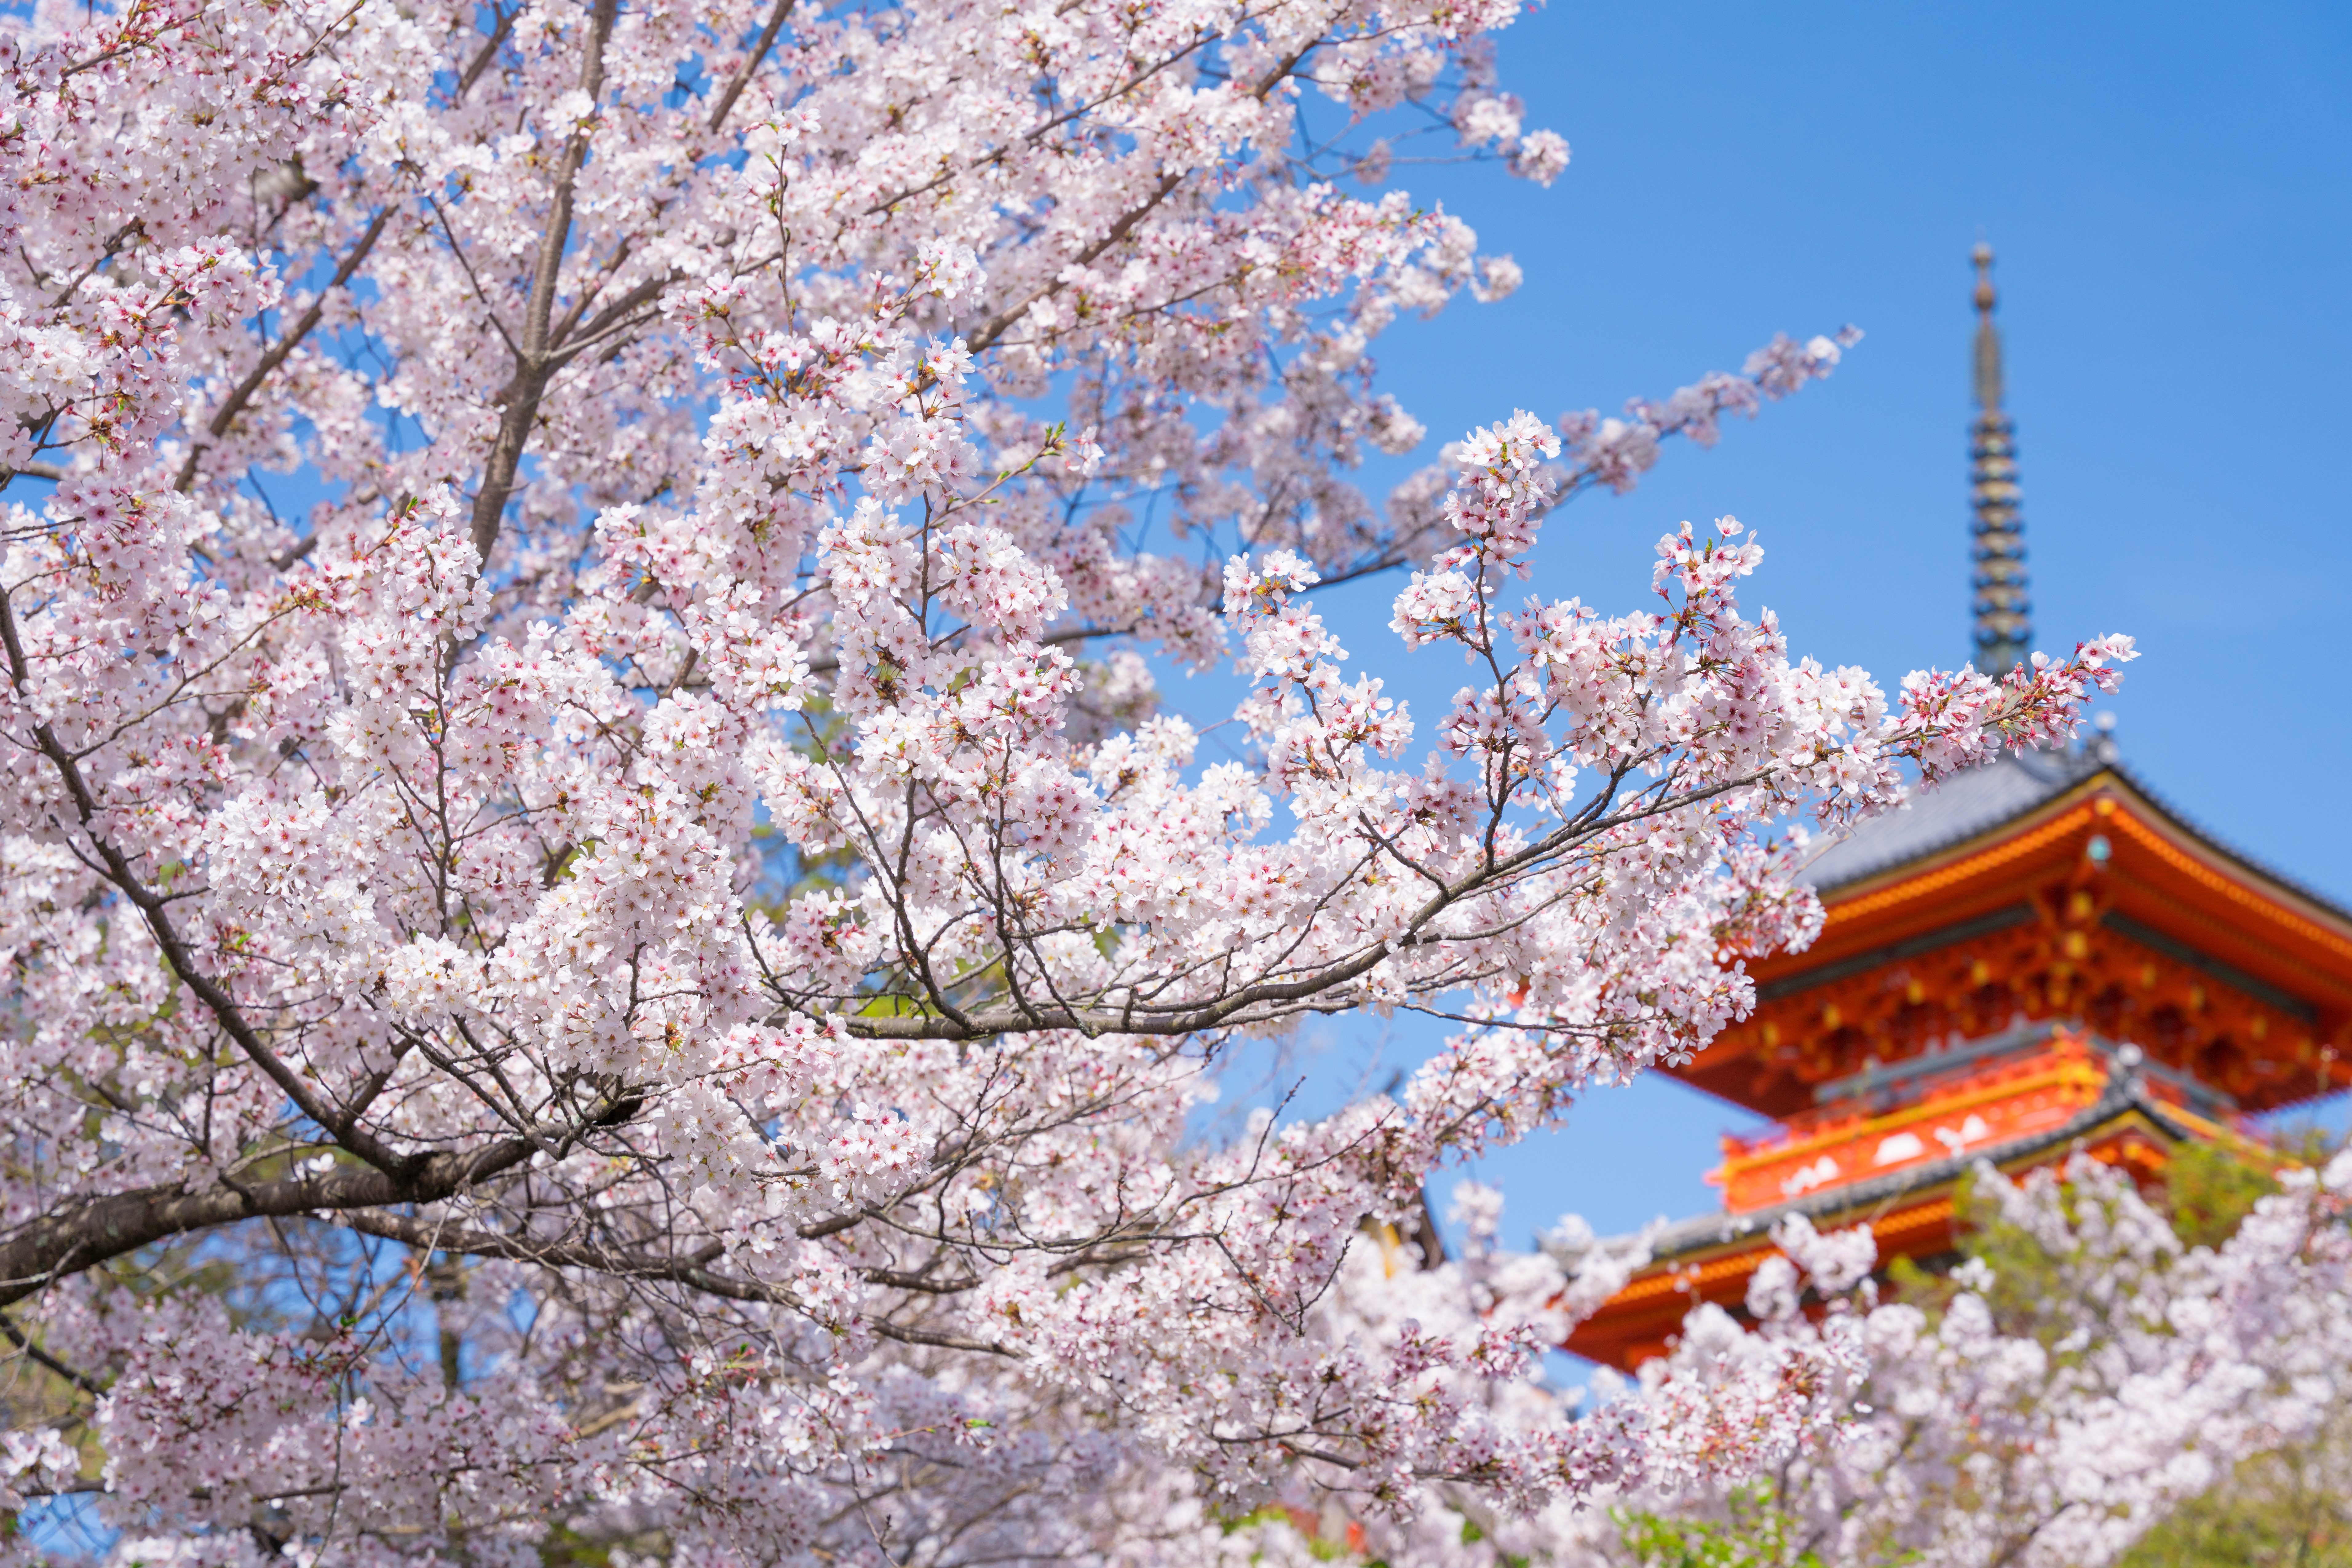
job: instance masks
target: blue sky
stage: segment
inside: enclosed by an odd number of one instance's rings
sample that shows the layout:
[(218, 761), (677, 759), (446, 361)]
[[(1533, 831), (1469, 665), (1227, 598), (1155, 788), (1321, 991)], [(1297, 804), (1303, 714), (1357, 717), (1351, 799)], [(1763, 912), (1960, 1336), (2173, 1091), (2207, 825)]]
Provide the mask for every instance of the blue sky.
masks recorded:
[[(1760, 5), (1706, 0), (1626, 8), (1555, 4), (1502, 35), (1502, 82), (1576, 150), (1569, 174), (1545, 192), (1484, 167), (1402, 169), (1400, 183), (1462, 215), (1528, 273), (1515, 297), (1394, 328), (1380, 343), (1381, 378), (1433, 431), (1429, 446), (1524, 406), (1543, 416), (1668, 392), (1785, 330), (1801, 337), (1854, 321), (1869, 333), (1832, 380), (1727, 431), (1711, 453), (1676, 446), (1632, 496), (1584, 498), (1549, 523), (1536, 589), (1621, 610), (1641, 600), (1654, 538), (1681, 521), (1733, 513), (1759, 531), (1769, 555), (1750, 598), (1779, 611), (1798, 651), (1895, 678), (1968, 657), (1969, 250), (1980, 233), (1996, 246), (2041, 647), (2112, 630), (2135, 634), (2144, 652), (2112, 706), (2126, 759), (2192, 820), (2340, 901), (2352, 903), (2352, 849), (2338, 822), (2352, 703), (2327, 650), (2352, 623), (2325, 576), (2346, 555), (2352, 494), (2338, 385), (2352, 349), (2352, 8), (2290, 5)], [(1575, 1209), (1605, 1232), (1715, 1206), (1699, 1176), (1740, 1114), (1658, 1081), (1590, 1097), (1569, 1127), (1488, 1163), (1511, 1198), (1505, 1228), (1517, 1237)], [(1386, 676), (1427, 723), (1465, 674), (1442, 659), (1406, 659), (1386, 625), (1386, 582), (1318, 597), (1360, 664)], [(1421, 1058), (1433, 1030), (1339, 1027), (1306, 1062), (1309, 1100), (1339, 1095)]]

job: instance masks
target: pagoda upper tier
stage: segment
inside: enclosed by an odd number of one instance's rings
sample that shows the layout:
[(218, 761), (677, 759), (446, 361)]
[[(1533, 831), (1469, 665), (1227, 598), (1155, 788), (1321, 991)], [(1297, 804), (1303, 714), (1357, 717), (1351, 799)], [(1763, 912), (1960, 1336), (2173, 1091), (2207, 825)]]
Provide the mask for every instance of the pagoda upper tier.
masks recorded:
[(1751, 1017), (1728, 1028), (1677, 1074), (1706, 1092), (1777, 1119), (1809, 1122), (1874, 1075), (1932, 1054), (1958, 1053), (2038, 1023), (2068, 1023), (2144, 1051), (2155, 1076), (2218, 1111), (2268, 1111), (2352, 1081), (2352, 914), (2207, 837), (2164, 805), (2116, 761), (2104, 740), (2085, 749), (2008, 755), (1953, 780), (1822, 853), (1808, 871), (1827, 912), (1822, 934), (1809, 950), (1756, 963), (1759, 1004)]
[[(1980, 1165), (2014, 1173), (2083, 1154), (2154, 1183), (2181, 1143), (2212, 1142), (2256, 1161), (2272, 1158), (2252, 1117), (2352, 1083), (2352, 914), (2212, 840), (2169, 809), (2120, 763), (2104, 735), (2086, 747), (2007, 754), (1865, 824), (1808, 867), (1827, 918), (1811, 948), (1757, 963), (1758, 1006), (1675, 1072), (1693, 1086), (1775, 1120), (1760, 1133), (1724, 1140), (1723, 1210), (1644, 1234), (1648, 1261), (1567, 1337), (1567, 1350), (1627, 1370), (1667, 1351), (1690, 1310), (1709, 1301), (1741, 1318), (1748, 1282), (1777, 1248), (1772, 1227), (1796, 1215), (1824, 1229), (1866, 1226), (1882, 1261), (1948, 1259), (1966, 1225), (1961, 1187)], [(1977, 247), (1974, 461), (1976, 668), (1999, 678), (2027, 656), (2031, 635), (2012, 424), (2006, 412), (1990, 248)], [(1563, 1243), (1559, 1260), (1573, 1272), (1584, 1265)]]
[(2265, 1158), (2249, 1118), (2352, 1081), (2352, 915), (2208, 838), (2168, 809), (2116, 762), (2104, 740), (2088, 749), (2010, 755), (1958, 778), (1826, 850), (1809, 869), (1825, 908), (1825, 929), (1811, 950), (1759, 963), (1759, 1008), (1677, 1071), (1686, 1082), (1776, 1119), (1761, 1133), (1724, 1139), (1721, 1211), (1666, 1226), (1643, 1240), (1651, 1260), (1567, 1337), (1569, 1351), (1628, 1370), (1668, 1350), (1691, 1308), (1711, 1301), (1744, 1321), (1743, 1296), (1782, 1216), (1802, 1215), (1822, 1229), (1867, 1225), (1882, 1261), (1949, 1258), (1963, 1223), (1958, 1187), (1981, 1163), (2013, 1173), (2083, 1153), (2154, 1182), (2183, 1141), (2212, 1141)]

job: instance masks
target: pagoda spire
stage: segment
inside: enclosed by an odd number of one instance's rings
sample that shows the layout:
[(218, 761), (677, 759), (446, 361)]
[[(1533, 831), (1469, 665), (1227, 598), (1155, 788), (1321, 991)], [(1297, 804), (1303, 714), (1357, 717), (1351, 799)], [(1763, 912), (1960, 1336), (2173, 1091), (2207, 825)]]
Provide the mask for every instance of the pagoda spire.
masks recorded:
[(2004, 411), (2001, 342), (1993, 318), (1997, 297), (1991, 279), (1993, 250), (1980, 240), (1971, 256), (1978, 274), (1974, 298), (1979, 319), (1974, 344), (1974, 384), (1979, 412), (1971, 426), (1971, 483), (1974, 521), (1973, 577), (1974, 667), (1985, 674), (2000, 677), (2029, 656), (2032, 629), (2012, 421)]

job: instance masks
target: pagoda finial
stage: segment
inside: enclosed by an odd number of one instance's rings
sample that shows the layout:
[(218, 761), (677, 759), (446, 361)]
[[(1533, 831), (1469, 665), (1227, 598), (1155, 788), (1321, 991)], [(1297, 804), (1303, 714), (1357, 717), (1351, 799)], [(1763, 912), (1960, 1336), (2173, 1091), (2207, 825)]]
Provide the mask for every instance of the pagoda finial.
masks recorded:
[(1990, 245), (1980, 241), (1971, 253), (1977, 274), (1974, 301), (1979, 316), (1975, 343), (1975, 394), (1980, 410), (1998, 411), (2002, 404), (2001, 351), (1998, 331), (1992, 320), (1998, 298), (1990, 275), (1994, 257)]
[(1980, 240), (1971, 255), (1978, 276), (1974, 298), (1979, 319), (1974, 346), (1974, 383), (1979, 413), (1971, 426), (1971, 483), (1974, 511), (1974, 667), (1987, 675), (2001, 676), (2027, 658), (2032, 629), (2012, 425), (2004, 409), (2000, 338), (1993, 319), (1997, 297), (1991, 279), (1993, 249)]

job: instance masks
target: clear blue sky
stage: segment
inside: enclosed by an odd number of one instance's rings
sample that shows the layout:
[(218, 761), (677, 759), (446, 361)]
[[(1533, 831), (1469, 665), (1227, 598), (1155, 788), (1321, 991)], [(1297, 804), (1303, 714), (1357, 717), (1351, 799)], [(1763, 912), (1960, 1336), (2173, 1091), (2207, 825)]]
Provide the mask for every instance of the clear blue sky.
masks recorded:
[[(1784, 330), (1801, 337), (1853, 321), (1870, 334), (1832, 380), (1727, 431), (1713, 453), (1676, 447), (1633, 496), (1587, 498), (1550, 522), (1537, 589), (1631, 608), (1646, 586), (1650, 541), (1680, 521), (1732, 512), (1759, 531), (1769, 554), (1752, 597), (1779, 610), (1798, 650), (1895, 678), (1967, 658), (1969, 249), (1980, 232), (1996, 246), (2041, 646), (2110, 630), (2131, 632), (2144, 648), (2114, 707), (2126, 759), (2192, 820), (2343, 902), (2352, 902), (2352, 851), (2340, 819), (2352, 704), (2328, 650), (2352, 622), (2326, 576), (2352, 546), (2352, 447), (2338, 430), (2352, 318), (2352, 7), (2311, 5), (1751, 5), (1717, 2), (1627, 7), (1557, 3), (1502, 35), (1502, 83), (1575, 147), (1570, 171), (1547, 193), (1484, 167), (1401, 170), (1402, 184), (1464, 216), (1528, 272), (1514, 298), (1396, 328), (1381, 343), (1381, 377), (1432, 429), (1430, 445), (1524, 406), (1544, 416), (1667, 392)], [(1515, 1237), (1576, 1209), (1606, 1232), (1715, 1206), (1699, 1176), (1738, 1113), (1660, 1082), (1590, 1098), (1569, 1129), (1496, 1160)], [(1405, 659), (1384, 626), (1389, 584), (1320, 600), (1356, 655), (1433, 719), (1465, 672), (1442, 660)], [(1331, 1096), (1421, 1058), (1433, 1034), (1401, 1023), (1389, 1039), (1345, 1029), (1309, 1064), (1309, 1098)]]

